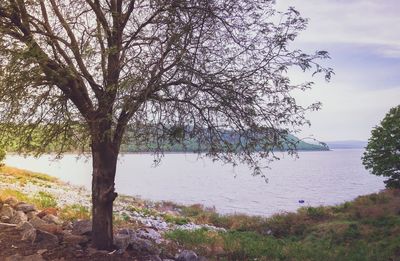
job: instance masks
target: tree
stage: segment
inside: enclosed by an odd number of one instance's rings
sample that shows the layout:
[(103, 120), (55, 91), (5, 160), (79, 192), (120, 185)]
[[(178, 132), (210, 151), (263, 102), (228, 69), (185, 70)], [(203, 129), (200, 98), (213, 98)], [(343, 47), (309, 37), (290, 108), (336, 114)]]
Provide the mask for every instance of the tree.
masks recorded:
[(365, 168), (370, 170), (374, 174), (380, 176), (389, 177), (385, 182), (387, 188), (400, 188), (400, 105), (396, 107), (391, 108), (379, 125), (372, 130), (370, 138), (362, 159)]
[[(200, 152), (203, 145), (208, 149), (208, 156), (231, 163), (246, 162), (258, 170), (262, 158), (272, 159), (274, 149), (281, 147), (287, 134), (308, 123), (304, 116), (305, 111), (319, 109), (319, 102), (306, 107), (298, 106), (291, 94), (291, 90), (307, 90), (313, 83), (291, 84), (286, 72), (292, 67), (323, 72), (328, 80), (332, 70), (318, 65), (315, 59), (328, 58), (327, 52), (321, 51), (309, 55), (299, 50), (290, 50), (289, 45), (307, 23), (294, 8), (282, 13), (274, 10), (273, 1), (265, 0), (203, 0), (197, 1), (123, 0), (3, 0), (0, 4), (0, 81), (1, 142), (24, 152), (40, 154), (50, 149), (61, 153), (78, 147), (83, 151), (91, 150), (93, 163), (92, 201), (93, 205), (93, 242), (98, 249), (112, 248), (112, 206), (117, 194), (113, 191), (117, 159), (121, 144), (128, 138), (139, 144), (156, 144), (155, 155), (162, 155), (163, 146), (173, 140), (183, 141), (195, 137)], [(263, 150), (253, 154), (255, 146)]]

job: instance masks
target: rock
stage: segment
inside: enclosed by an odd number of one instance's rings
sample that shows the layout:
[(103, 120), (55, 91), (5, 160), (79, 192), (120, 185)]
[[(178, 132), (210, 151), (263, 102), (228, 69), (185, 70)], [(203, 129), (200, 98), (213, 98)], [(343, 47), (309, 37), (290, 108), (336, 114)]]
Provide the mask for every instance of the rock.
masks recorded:
[(42, 218), (47, 215), (50, 214), (56, 216), (57, 216), (58, 210), (55, 208), (46, 208), (44, 209), (36, 215), (41, 218)]
[(0, 216), (0, 222), (5, 223), (9, 223), (10, 219), (10, 217), (8, 216)]
[(34, 228), (38, 229), (54, 234), (61, 233), (63, 230), (61, 225), (51, 224), (47, 223), (43, 220), (38, 217), (34, 217), (29, 221), (33, 226)]
[(157, 255), (153, 255), (148, 257), (146, 257), (148, 258), (144, 260), (148, 261), (164, 261)]
[(33, 225), (27, 221), (20, 223), (16, 228), (19, 230), (23, 231), (29, 229), (33, 228)]
[(51, 224), (62, 225), (62, 221), (57, 217), (51, 214), (48, 214), (41, 219), (46, 222)]
[(59, 241), (57, 236), (48, 232), (40, 230), (37, 230), (36, 233), (36, 238), (35, 243), (38, 243), (41, 247), (45, 247), (54, 246), (59, 244)]
[(79, 221), (75, 221), (72, 225), (72, 234), (79, 235), (90, 235), (92, 231), (92, 224), (91, 220), (81, 220)]
[(129, 245), (131, 241), (131, 236), (128, 234), (116, 234), (114, 237), (114, 244), (118, 249), (119, 250), (125, 251)]
[(34, 216), (36, 217), (33, 217), (32, 220), (31, 218), (29, 222), (33, 225), (33, 227), (37, 229), (39, 228), (39, 229), (47, 224), (47, 223), (38, 217)]
[(26, 214), (26, 215), (28, 219), (28, 221), (34, 218), (35, 217), (37, 217), (38, 212), (36, 211), (31, 211), (27, 213)]
[(37, 235), (37, 231), (36, 229), (32, 227), (33, 228), (29, 228), (21, 232), (22, 236), (21, 240), (26, 240), (32, 242), (32, 243), (35, 242)]
[(13, 207), (17, 205), (19, 202), (15, 197), (8, 197), (4, 202), (4, 203), (9, 205)]
[(28, 221), (28, 219), (24, 212), (22, 211), (16, 211), (12, 217), (11, 216), (10, 223), (15, 224), (19, 224), (23, 222)]
[(85, 236), (79, 235), (75, 235), (65, 232), (64, 231), (63, 238), (63, 242), (70, 245), (76, 245), (85, 244), (90, 240)]
[(41, 249), (37, 251), (37, 254), (41, 255), (48, 251), (47, 249)]
[(16, 255), (10, 256), (5, 258), (5, 261), (45, 261), (45, 260), (41, 255), (37, 254), (26, 256), (22, 256), (18, 254), (14, 254)]
[(33, 205), (25, 203), (20, 203), (16, 205), (15, 209), (18, 211), (23, 211), (24, 213), (33, 212), (31, 211), (36, 211), (36, 207)]
[(98, 250), (94, 248), (90, 247), (88, 248), (87, 249), (88, 255), (90, 256), (98, 254), (108, 254), (109, 252), (105, 250)]
[(15, 211), (14, 210), (10, 205), (6, 204), (4, 204), (1, 209), (0, 212), (0, 216), (2, 220), (2, 222), (3, 222), (8, 219), (9, 219), (13, 216)]
[(162, 241), (162, 237), (160, 233), (153, 229), (149, 228), (143, 228), (136, 232), (136, 235), (141, 238), (149, 239), (153, 240), (158, 244), (160, 244)]
[(176, 259), (178, 261), (199, 261), (199, 259), (196, 253), (190, 250), (185, 250), (181, 252)]
[(149, 240), (139, 238), (135, 238), (135, 239), (131, 237), (130, 243), (130, 247), (134, 250), (138, 252), (144, 253), (148, 253), (154, 255), (159, 255), (161, 252), (160, 248), (156, 246)]
[(73, 229), (72, 222), (68, 221), (64, 221), (62, 225), (62, 229), (65, 230), (71, 230)]

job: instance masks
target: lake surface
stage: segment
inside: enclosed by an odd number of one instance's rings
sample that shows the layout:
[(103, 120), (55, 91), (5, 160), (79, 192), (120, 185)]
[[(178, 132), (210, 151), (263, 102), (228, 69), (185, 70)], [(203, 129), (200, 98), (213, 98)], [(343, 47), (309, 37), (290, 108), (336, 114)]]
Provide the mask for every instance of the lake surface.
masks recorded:
[[(270, 169), (265, 171), (268, 183), (261, 177), (253, 177), (250, 170), (244, 165), (234, 167), (205, 159), (200, 159), (194, 154), (166, 154), (161, 163), (158, 167), (152, 167), (154, 157), (150, 154), (126, 154), (121, 156), (118, 163), (116, 182), (116, 191), (121, 194), (131, 195), (153, 200), (166, 200), (186, 204), (192, 204), (199, 203), (210, 207), (214, 206), (219, 213), (243, 213), (268, 216), (278, 212), (293, 211), (302, 206), (312, 206), (340, 204), (361, 195), (377, 192), (384, 188), (383, 178), (369, 174), (364, 168), (361, 163), (362, 150), (347, 150), (304, 152), (299, 152), (299, 158), (295, 159), (286, 155), (279, 161), (273, 162)], [(10, 155), (5, 161), (7, 165), (49, 174), (76, 185), (81, 185), (90, 189), (92, 164), (90, 158), (78, 158), (74, 155), (66, 155), (60, 160), (54, 161), (52, 156), (46, 155), (37, 159), (30, 157), (25, 158), (17, 155)], [(300, 204), (298, 200), (304, 200), (305, 204)]]

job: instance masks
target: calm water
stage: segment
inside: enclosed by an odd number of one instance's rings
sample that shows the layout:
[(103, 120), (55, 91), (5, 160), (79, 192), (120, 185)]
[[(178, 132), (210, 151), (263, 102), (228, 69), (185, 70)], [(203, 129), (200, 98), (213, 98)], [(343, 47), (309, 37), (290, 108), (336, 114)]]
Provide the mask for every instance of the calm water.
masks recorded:
[[(232, 213), (237, 212), (250, 214), (269, 215), (279, 212), (292, 211), (302, 206), (332, 205), (353, 199), (357, 196), (379, 191), (384, 188), (383, 179), (370, 174), (363, 168), (360, 158), (363, 150), (337, 150), (322, 152), (299, 152), (300, 159), (294, 159), (287, 155), (279, 161), (272, 163), (271, 169), (266, 172), (269, 183), (265, 182), (263, 178), (250, 176), (251, 171), (245, 166), (232, 167), (206, 159), (198, 159), (197, 155), (191, 154), (167, 154), (159, 167), (152, 167), (153, 157), (149, 154), (128, 154), (121, 156), (118, 165), (116, 184), (117, 192), (121, 194), (133, 195), (152, 200), (167, 200), (187, 204), (201, 203), (207, 206), (215, 206), (220, 213)], [(51, 156), (44, 156), (38, 159), (13, 155), (6, 158), (6, 164), (12, 166), (50, 174), (70, 183), (90, 188), (91, 176), (91, 160), (82, 158), (78, 159), (73, 155), (67, 155), (59, 161), (53, 161)], [(304, 204), (297, 203), (304, 199)]]

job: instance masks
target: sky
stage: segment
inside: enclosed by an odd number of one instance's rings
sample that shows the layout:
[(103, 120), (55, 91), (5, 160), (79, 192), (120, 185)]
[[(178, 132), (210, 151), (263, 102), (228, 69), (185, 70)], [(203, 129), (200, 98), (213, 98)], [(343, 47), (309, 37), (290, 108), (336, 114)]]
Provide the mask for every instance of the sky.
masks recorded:
[(331, 59), (322, 63), (333, 68), (335, 74), (329, 83), (325, 82), (322, 75), (313, 77), (309, 74), (296, 73), (291, 76), (294, 82), (300, 82), (310, 80), (315, 82), (313, 89), (304, 93), (294, 94), (300, 104), (309, 104), (316, 101), (323, 102), (322, 111), (312, 112), (307, 115), (312, 124), (310, 128), (306, 127), (297, 136), (302, 138), (311, 137), (321, 141), (350, 140), (368, 140), (373, 127), (378, 125), (390, 108), (400, 104), (400, 0), (276, 0), (276, 6), (278, 10), (286, 10), (290, 5), (300, 12), (302, 16), (310, 19), (308, 28), (299, 35), (294, 44), (296, 48), (309, 52), (313, 52), (317, 50), (325, 50), (329, 52)]

